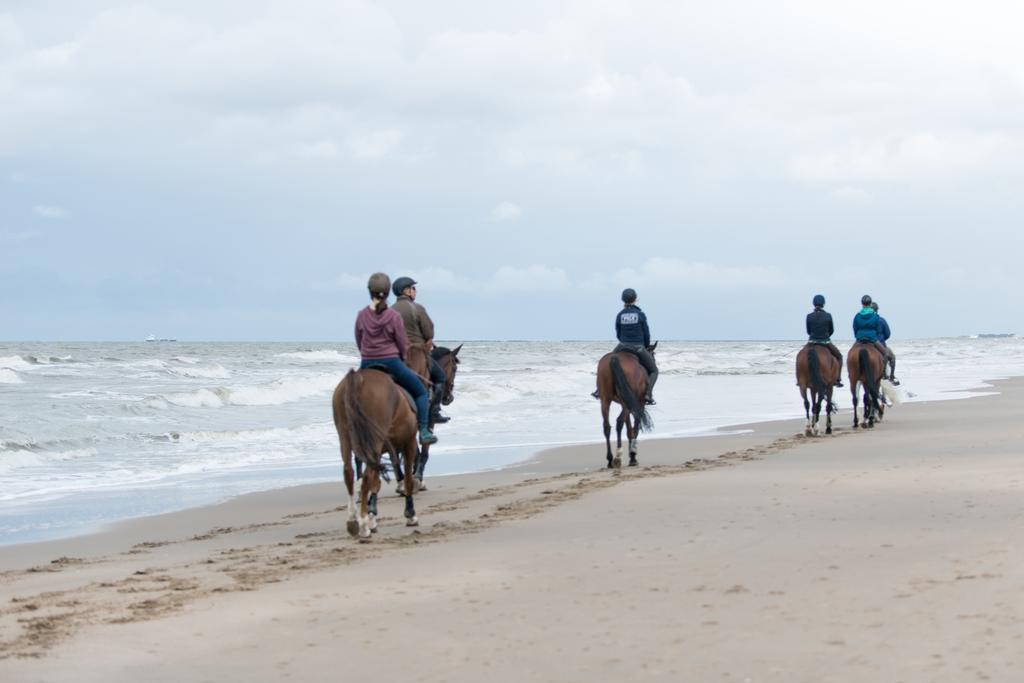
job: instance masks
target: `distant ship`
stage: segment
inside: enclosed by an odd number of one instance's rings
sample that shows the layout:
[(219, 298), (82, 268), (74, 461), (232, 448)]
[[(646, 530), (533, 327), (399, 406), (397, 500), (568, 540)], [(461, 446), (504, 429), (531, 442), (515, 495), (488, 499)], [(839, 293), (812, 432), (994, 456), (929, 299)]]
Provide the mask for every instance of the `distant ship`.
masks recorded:
[(173, 342), (178, 341), (174, 338), (157, 338), (156, 336), (151, 334), (144, 340), (147, 342)]
[(979, 335), (978, 333), (977, 338), (1012, 338), (1016, 336), (1015, 333), (984, 333)]

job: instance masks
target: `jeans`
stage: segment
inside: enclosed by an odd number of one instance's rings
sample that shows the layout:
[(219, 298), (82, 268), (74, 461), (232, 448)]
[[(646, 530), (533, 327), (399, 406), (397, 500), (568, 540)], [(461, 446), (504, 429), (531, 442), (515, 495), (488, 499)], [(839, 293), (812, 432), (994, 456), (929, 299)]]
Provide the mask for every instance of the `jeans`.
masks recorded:
[(390, 373), (397, 383), (411, 394), (416, 404), (417, 418), (420, 428), (425, 429), (428, 423), (429, 409), (429, 404), (427, 391), (419, 377), (409, 369), (401, 359), (397, 357), (378, 359), (363, 359), (359, 369), (374, 368), (380, 368)]

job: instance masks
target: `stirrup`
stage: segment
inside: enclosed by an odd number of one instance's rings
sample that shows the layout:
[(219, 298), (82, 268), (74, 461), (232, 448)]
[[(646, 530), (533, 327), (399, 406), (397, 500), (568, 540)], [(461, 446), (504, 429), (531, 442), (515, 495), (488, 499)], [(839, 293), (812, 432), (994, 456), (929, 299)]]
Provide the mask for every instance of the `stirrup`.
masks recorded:
[(894, 377), (890, 377), (890, 382), (895, 386), (900, 386), (900, 381)]
[(645, 398), (645, 405), (656, 405), (656, 402), (654, 398), (650, 396), (646, 397)]
[(590, 394), (593, 398), (598, 399), (600, 399), (599, 390), (596, 390)]

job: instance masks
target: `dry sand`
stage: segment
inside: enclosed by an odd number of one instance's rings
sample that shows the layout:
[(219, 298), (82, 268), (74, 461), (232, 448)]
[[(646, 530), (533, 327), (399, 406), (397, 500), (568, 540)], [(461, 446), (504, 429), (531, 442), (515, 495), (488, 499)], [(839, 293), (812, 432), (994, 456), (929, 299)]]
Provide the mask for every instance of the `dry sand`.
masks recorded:
[(640, 468), (604, 471), (603, 444), (556, 449), (509, 470), (428, 480), (431, 489), (416, 498), (422, 526), (413, 531), (402, 524), (401, 499), (389, 494), (381, 500), (381, 528), (371, 544), (359, 544), (345, 533), (342, 482), (243, 496), (222, 505), (128, 522), (107, 532), (64, 541), (0, 548), (0, 681), (203, 681), (338, 680), (375, 675), (383, 680), (478, 681), (682, 680), (687, 681), (1024, 681), (1024, 553), (1019, 542), (1024, 520), (1024, 381), (998, 382), (999, 396), (897, 407), (875, 431), (853, 433), (849, 409), (838, 415), (836, 435), (808, 440), (798, 435), (803, 420), (755, 425), (750, 433), (680, 440), (641, 440)]

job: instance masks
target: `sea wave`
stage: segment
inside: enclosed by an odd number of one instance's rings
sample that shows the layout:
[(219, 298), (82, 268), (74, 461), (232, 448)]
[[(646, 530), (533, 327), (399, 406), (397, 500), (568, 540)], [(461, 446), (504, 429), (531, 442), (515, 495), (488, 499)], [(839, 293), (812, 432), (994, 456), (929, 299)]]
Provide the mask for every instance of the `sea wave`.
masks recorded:
[(148, 404), (155, 407), (163, 407), (163, 403), (185, 407), (195, 408), (210, 407), (217, 408), (229, 405), (242, 406), (260, 406), (279, 405), (296, 401), (312, 396), (328, 393), (334, 389), (340, 379), (338, 375), (332, 373), (308, 377), (296, 377), (279, 379), (266, 384), (248, 386), (203, 388), (188, 392), (162, 394), (148, 398)]
[(0, 473), (4, 473), (21, 468), (45, 466), (57, 462), (90, 457), (97, 455), (97, 449), (92, 447), (55, 451), (28, 449), (0, 450)]
[(0, 368), (0, 384), (19, 384), (23, 383), (23, 380), (18, 373), (13, 370), (5, 368)]
[(169, 373), (176, 376), (188, 378), (211, 379), (226, 379), (231, 376), (228, 370), (219, 364), (214, 364), (205, 366), (172, 367), (167, 369)]
[(294, 352), (288, 352), (276, 354), (276, 357), (289, 358), (309, 362), (355, 363), (360, 363), (360, 357), (344, 354), (332, 349), (320, 349), (318, 350), (309, 350)]
[(11, 370), (29, 370), (39, 363), (33, 362), (22, 356), (18, 355), (8, 356), (0, 357), (0, 368), (3, 368)]

